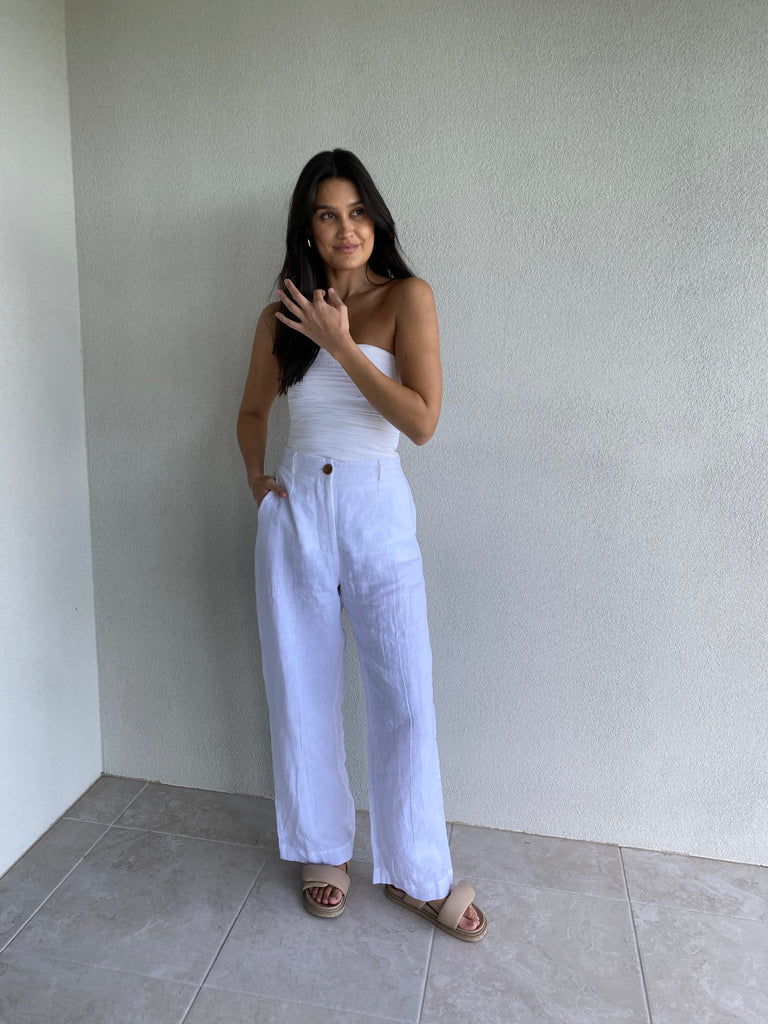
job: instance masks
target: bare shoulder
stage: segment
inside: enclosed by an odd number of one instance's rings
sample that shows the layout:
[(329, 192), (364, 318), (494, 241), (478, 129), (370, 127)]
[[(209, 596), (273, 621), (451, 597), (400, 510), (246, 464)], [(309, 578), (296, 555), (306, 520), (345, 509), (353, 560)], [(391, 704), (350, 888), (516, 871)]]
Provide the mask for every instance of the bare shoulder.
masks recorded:
[(434, 310), (435, 306), (434, 293), (428, 282), (420, 278), (412, 277), (394, 280), (390, 290), (391, 300), (397, 313), (412, 313), (418, 310), (427, 311)]
[(398, 282), (393, 304), (395, 327), (395, 350), (402, 382), (419, 390), (423, 395), (426, 389), (435, 386), (439, 388), (440, 371), (439, 360), (439, 327), (433, 292), (429, 284), (421, 278), (407, 278)]

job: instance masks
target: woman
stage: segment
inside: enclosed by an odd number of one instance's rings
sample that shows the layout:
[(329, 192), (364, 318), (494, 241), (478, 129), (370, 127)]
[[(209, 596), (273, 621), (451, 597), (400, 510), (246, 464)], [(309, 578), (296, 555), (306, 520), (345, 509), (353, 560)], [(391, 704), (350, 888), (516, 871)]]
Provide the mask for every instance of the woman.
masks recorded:
[[(258, 619), (270, 719), (280, 851), (284, 859), (303, 861), (303, 903), (310, 914), (337, 917), (346, 905), (354, 831), (354, 808), (345, 768), (341, 711), (344, 689), (344, 634), (339, 615), (343, 605), (355, 634), (364, 684), (368, 724), (369, 787), (375, 883), (384, 883), (386, 896), (459, 938), (474, 942), (486, 934), (485, 916), (472, 904), (473, 890), (462, 882), (446, 898), (452, 879), (437, 753), (425, 595), (412, 498), (396, 452), (400, 431), (422, 446), (436, 430), (442, 394), (437, 318), (431, 288), (413, 276), (400, 255), (393, 219), (366, 169), (353, 154), (339, 149), (315, 155), (303, 169), (293, 193), (278, 303), (266, 307), (259, 320), (238, 423), (238, 438), (259, 518), (255, 558)], [(275, 478), (264, 472), (269, 410), (280, 392), (288, 395), (291, 423), (287, 451)]]

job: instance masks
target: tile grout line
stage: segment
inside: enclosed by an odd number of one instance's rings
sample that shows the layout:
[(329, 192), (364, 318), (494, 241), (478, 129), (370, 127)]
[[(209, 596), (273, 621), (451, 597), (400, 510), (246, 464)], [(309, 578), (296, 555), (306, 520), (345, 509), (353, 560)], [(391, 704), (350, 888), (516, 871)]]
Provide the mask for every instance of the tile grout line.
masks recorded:
[(178, 1022), (178, 1024), (183, 1024), (188, 1019), (189, 1015), (193, 1009), (198, 997), (202, 990), (202, 982), (201, 985), (195, 988), (195, 990), (192, 995), (191, 999)]
[(618, 896), (609, 896), (594, 892), (588, 892), (581, 889), (556, 887), (534, 884), (530, 882), (514, 882), (506, 879), (493, 878), (482, 875), (473, 875), (472, 881), (473, 887), (475, 882), (495, 885), (508, 886), (514, 889), (529, 889), (541, 892), (561, 893), (567, 895), (584, 897), (614, 903), (626, 903), (626, 895)]
[[(144, 782), (141, 788), (122, 808), (114, 818), (108, 822), (104, 822), (94, 819), (82, 818), (66, 813), (57, 820), (67, 820), (78, 821), (86, 823), (103, 824), (111, 828), (145, 790), (150, 783)], [(79, 799), (77, 803), (86, 796), (88, 791)], [(109, 776), (102, 776), (103, 779)]]
[(702, 910), (692, 907), (680, 906), (667, 903), (650, 900), (635, 900), (632, 905), (654, 907), (658, 909), (681, 914), (691, 914), (728, 920), (738, 921), (751, 924), (763, 925), (767, 925), (768, 921), (752, 917), (744, 917), (737, 914), (721, 913), (716, 911), (706, 910)]
[[(417, 1024), (417, 1022), (406, 1021), (401, 1017), (383, 1017), (379, 1015), (373, 1015), (361, 1010), (347, 1010), (318, 1003), (309, 1003), (284, 996), (261, 996), (249, 990), (235, 987), (229, 988), (219, 988), (215, 986), (208, 986), (205, 991), (235, 995), (242, 995), (257, 1000), (269, 1000), (285, 1004), (291, 1007), (297, 1007), (307, 1010), (316, 1010), (348, 1014), (356, 1014), (355, 1024), (360, 1024), (364, 1021), (369, 1021), (373, 1024)], [(229, 1024), (246, 1024), (239, 1020)], [(177, 1023), (184, 1024), (184, 1020)], [(187, 1016), (190, 1010), (186, 1010)]]
[(630, 894), (624, 861), (622, 848), (618, 847), (619, 855), (627, 900), (638, 963), (647, 1016), (649, 1024), (653, 1024), (653, 1020), (642, 957), (634, 914), (632, 898)]
[(110, 973), (132, 978), (156, 981), (163, 984), (176, 985), (189, 988), (196, 989), (196, 984), (173, 977), (164, 977), (143, 973), (139, 971), (126, 969), (122, 967), (114, 967), (109, 965), (96, 963), (86, 960), (73, 959), (58, 953), (39, 952), (28, 952), (16, 953), (11, 949), (11, 955), (21, 956), (31, 959), (38, 959), (83, 968), (90, 971)]
[(262, 864), (252, 882), (246, 894), (236, 912), (231, 923), (218, 948), (214, 954), (184, 1015), (178, 1024), (184, 1024), (188, 1017), (210, 974), (234, 928), (239, 919), (245, 905), (252, 893), (266, 865)]
[(432, 928), (425, 970), (423, 988), (416, 1021), (421, 1022), (425, 1004), (429, 979), (432, 958), (434, 947), (436, 929)]
[(112, 822), (113, 826), (119, 819), (145, 791), (150, 784), (147, 780), (142, 787), (120, 812)]
[(107, 834), (113, 826), (115, 822), (144, 790), (149, 783), (145, 783), (141, 788), (112, 821), (108, 823), (70, 817), (64, 814), (51, 825), (48, 831), (61, 821), (66, 820), (79, 822), (83, 824), (94, 824), (104, 829), (99, 836), (49, 892), (41, 902), (12, 935), (4, 945), (0, 946), (0, 954), (2, 954), (64, 883), (95, 847)]
[[(432, 927), (424, 976), (424, 981), (418, 1014), (416, 1019), (419, 1023), (422, 1019), (426, 998), (432, 959), (434, 948), (436, 929)], [(448, 823), (448, 838), (449, 848), (453, 838), (454, 828), (454, 823)]]
[[(420, 1022), (422, 1018), (428, 988), (432, 957), (433, 953), (436, 929), (432, 927), (431, 932), (426, 963), (421, 998), (416, 1021)], [(450, 850), (450, 844), (453, 838), (454, 823), (448, 823), (448, 842)]]
[(12, 935), (4, 945), (0, 947), (0, 954), (6, 951), (10, 945), (64, 883), (83, 861), (85, 858), (104, 837), (110, 831), (111, 825), (104, 826), (103, 823), (87, 823), (100, 825), (103, 829), (101, 834), (66, 873), (60, 880), (47, 894), (41, 902)]
[[(268, 845), (235, 841), (226, 839), (213, 838), (205, 836), (194, 835), (189, 833), (173, 831), (167, 831), (162, 829), (143, 826), (113, 823), (109, 828), (160, 835), (175, 838), (181, 838), (216, 844), (234, 846), (239, 848), (257, 850), (268, 852), (278, 852), (278, 847), (276, 843)], [(372, 863), (363, 861), (362, 863)]]

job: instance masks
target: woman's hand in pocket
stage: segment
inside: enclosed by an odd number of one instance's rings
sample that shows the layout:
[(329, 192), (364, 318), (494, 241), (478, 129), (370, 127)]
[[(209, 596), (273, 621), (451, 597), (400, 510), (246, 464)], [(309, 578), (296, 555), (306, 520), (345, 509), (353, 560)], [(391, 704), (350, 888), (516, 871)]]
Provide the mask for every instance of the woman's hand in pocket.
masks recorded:
[(273, 477), (265, 475), (261, 475), (248, 482), (254, 498), (257, 502), (259, 508), (268, 492), (273, 491), (281, 498), (287, 496), (287, 492)]

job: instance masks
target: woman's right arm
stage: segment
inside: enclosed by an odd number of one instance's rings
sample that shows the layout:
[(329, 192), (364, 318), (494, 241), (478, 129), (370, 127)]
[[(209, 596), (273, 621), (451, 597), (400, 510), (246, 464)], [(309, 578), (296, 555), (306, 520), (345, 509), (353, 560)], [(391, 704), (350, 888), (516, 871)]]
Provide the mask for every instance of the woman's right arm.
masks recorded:
[(256, 329), (250, 363), (237, 423), (237, 438), (246, 468), (248, 483), (255, 500), (260, 504), (270, 489), (274, 491), (283, 498), (286, 493), (274, 479), (264, 474), (264, 462), (270, 409), (279, 389), (279, 367), (273, 352), (275, 321), (274, 312), (280, 306), (276, 302), (263, 310)]

